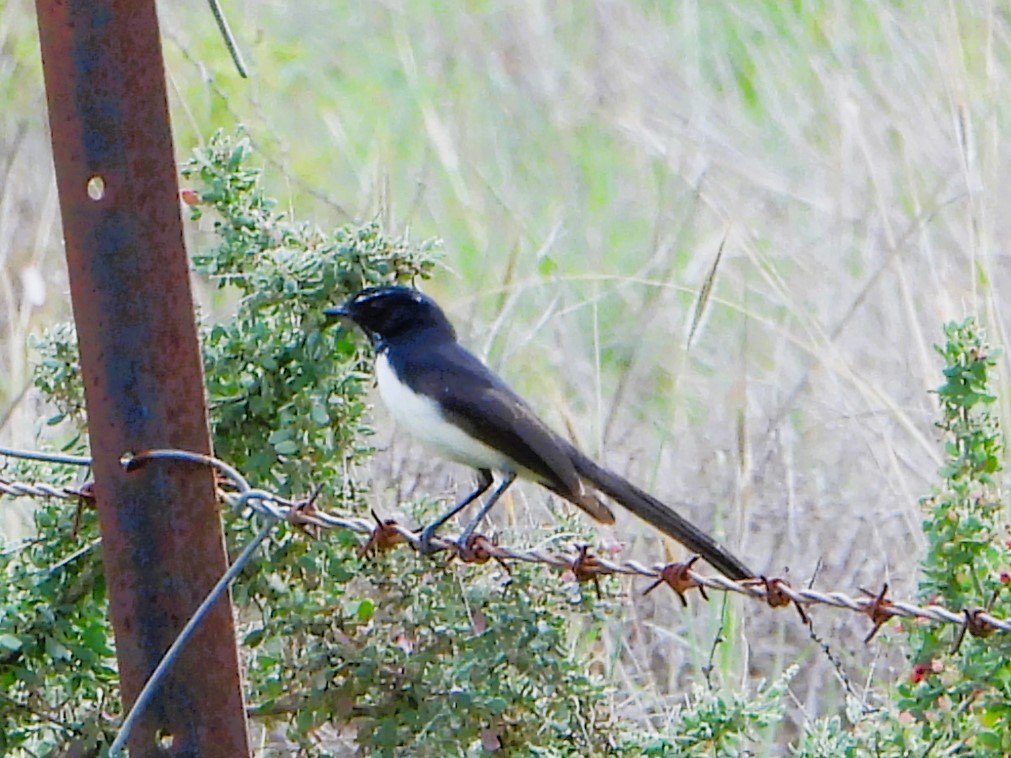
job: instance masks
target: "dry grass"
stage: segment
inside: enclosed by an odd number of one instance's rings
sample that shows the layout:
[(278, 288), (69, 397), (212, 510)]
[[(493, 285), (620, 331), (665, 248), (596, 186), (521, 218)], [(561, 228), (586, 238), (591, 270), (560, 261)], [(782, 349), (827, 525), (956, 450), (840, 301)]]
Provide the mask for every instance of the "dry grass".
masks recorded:
[[(795, 14), (778, 2), (578, 2), (470, 3), (470, 11), (396, 0), (376, 3), (231, 3), (231, 19), (258, 78), (244, 85), (233, 74), (209, 17), (196, 9), (162, 8), (180, 149), (215, 127), (245, 121), (268, 163), (279, 194), (323, 224), (378, 215), (392, 228), (446, 239), (446, 270), (427, 288), (448, 306), (471, 346), (489, 358), (558, 428), (571, 428), (583, 446), (715, 529), (757, 567), (805, 583), (819, 566), (818, 587), (849, 589), (890, 581), (898, 594), (912, 591), (920, 540), (918, 498), (928, 492), (939, 458), (929, 389), (940, 383), (932, 348), (943, 321), (977, 312), (1006, 346), (1007, 235), (1009, 157), (1000, 134), (1007, 112), (1010, 20), (1000, 4), (823, 0)], [(0, 436), (30, 441), (34, 408), (25, 399), (7, 416), (26, 380), (25, 336), (68, 310), (41, 97), (21, 91), (16, 107), (0, 114), (0, 361)], [(605, 657), (634, 712), (662, 713), (707, 661), (720, 612), (718, 602), (683, 613), (670, 597), (629, 598)], [(794, 687), (798, 719), (835, 711), (842, 703), (835, 671), (790, 613), (748, 607), (715, 661), (726, 677), (771, 676), (795, 660), (804, 668)], [(862, 646), (863, 621), (819, 611), (817, 629), (843, 663), (857, 692), (896, 677), (901, 641)], [(0, 87), (37, 79), (37, 64), (22, 48), (33, 33), (29, 3), (19, 0), (0, 9)], [(377, 464), (409, 480), (430, 466), (399, 438)], [(42, 310), (28, 305), (20, 281), (27, 268), (43, 272), (50, 301)], [(661, 557), (661, 547), (625, 521), (616, 532), (638, 557)], [(726, 239), (699, 331), (685, 349), (696, 300)], [(436, 492), (449, 482), (427, 477)]]

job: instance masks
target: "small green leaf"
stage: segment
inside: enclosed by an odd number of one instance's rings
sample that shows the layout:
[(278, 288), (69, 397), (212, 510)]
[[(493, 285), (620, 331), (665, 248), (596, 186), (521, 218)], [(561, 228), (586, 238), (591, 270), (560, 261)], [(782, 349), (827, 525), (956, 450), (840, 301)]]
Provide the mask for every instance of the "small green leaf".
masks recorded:
[(374, 614), (375, 608), (375, 603), (369, 599), (362, 599), (358, 605), (356, 615), (360, 622), (366, 622), (370, 620)]
[(292, 440), (285, 440), (273, 446), (276, 452), (281, 455), (293, 455), (298, 452), (299, 448), (298, 444)]
[(22, 641), (16, 636), (9, 634), (0, 634), (0, 648), (10, 651), (19, 651), (23, 646)]
[(54, 660), (68, 660), (72, 657), (69, 649), (53, 637), (47, 637), (45, 641), (45, 646), (47, 654)]
[(540, 258), (537, 264), (538, 273), (542, 276), (547, 277), (557, 273), (558, 266), (554, 259), (550, 255), (545, 255)]
[(321, 426), (327, 425), (330, 421), (329, 415), (325, 406), (319, 403), (314, 403), (311, 412), (311, 419), (317, 424)]

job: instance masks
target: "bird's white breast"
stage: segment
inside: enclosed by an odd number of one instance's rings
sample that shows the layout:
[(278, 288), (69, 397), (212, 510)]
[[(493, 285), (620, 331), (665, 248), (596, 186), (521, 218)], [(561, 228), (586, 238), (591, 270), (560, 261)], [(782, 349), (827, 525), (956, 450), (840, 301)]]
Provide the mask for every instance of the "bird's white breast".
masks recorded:
[(510, 459), (471, 436), (444, 418), (436, 401), (423, 395), (416, 393), (398, 379), (384, 351), (377, 356), (375, 366), (377, 381), (381, 397), (397, 424), (443, 457), (477, 468), (483, 468), (498, 471), (515, 471), (517, 467)]

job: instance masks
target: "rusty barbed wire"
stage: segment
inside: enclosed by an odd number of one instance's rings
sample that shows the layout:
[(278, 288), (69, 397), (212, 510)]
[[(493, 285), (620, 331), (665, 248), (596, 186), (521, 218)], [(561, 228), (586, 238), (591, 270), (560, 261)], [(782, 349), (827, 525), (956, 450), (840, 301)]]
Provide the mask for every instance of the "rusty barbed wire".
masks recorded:
[[(470, 534), (464, 544), (446, 537), (435, 537), (431, 544), (463, 562), (482, 563), (495, 559), (508, 574), (508, 561), (538, 563), (566, 570), (579, 582), (593, 581), (600, 596), (599, 577), (603, 575), (641, 576), (653, 580), (644, 595), (665, 583), (687, 605), (685, 593), (696, 588), (707, 601), (706, 589), (735, 593), (763, 601), (772, 608), (793, 604), (810, 627), (805, 607), (821, 604), (867, 615), (874, 627), (864, 640), (867, 644), (887, 621), (898, 616), (959, 626), (955, 651), (967, 633), (981, 639), (997, 631), (1011, 632), (1011, 621), (990, 614), (995, 595), (985, 608), (968, 608), (955, 612), (936, 605), (923, 606), (887, 598), (888, 584), (876, 593), (860, 588), (865, 597), (852, 597), (844, 593), (793, 588), (782, 578), (759, 577), (742, 581), (700, 574), (691, 568), (699, 558), (693, 555), (687, 561), (647, 566), (634, 560), (614, 561), (594, 554), (586, 544), (577, 544), (573, 555), (533, 548), (517, 549), (499, 545), (481, 534)], [(307, 529), (344, 529), (369, 536), (358, 552), (363, 559), (406, 542), (419, 550), (420, 534), (399, 524), (395, 519), (382, 519), (373, 511), (373, 520), (335, 515), (316, 509), (315, 502), (322, 488), (318, 487), (309, 498), (296, 501), (266, 490), (252, 488), (239, 471), (219, 458), (187, 451), (166, 449), (124, 455), (120, 461), (128, 473), (157, 460), (185, 461), (210, 467), (235, 490), (215, 488), (220, 499), (245, 517), (253, 513), (265, 518), (262, 526), (194, 612), (146, 682), (123, 721), (109, 754), (119, 756), (133, 727), (176, 658), (206, 616), (280, 521), (284, 520)], [(46, 497), (81, 501), (94, 498), (90, 481), (78, 488), (23, 483), (4, 479), (2, 492), (15, 496)], [(30, 452), (21, 457), (46, 460), (45, 454)], [(18, 451), (0, 447), (0, 455), (17, 456)], [(73, 556), (96, 547), (101, 540), (95, 540)], [(74, 465), (89, 465), (88, 458), (73, 459)]]
[(14, 497), (26, 496), (30, 497), (63, 499), (76, 501), (82, 499), (90, 500), (94, 497), (90, 482), (77, 487), (65, 486), (55, 486), (43, 483), (37, 483), (33, 484), (11, 480), (0, 476), (0, 493)]
[[(719, 575), (704, 575), (692, 569), (697, 555), (685, 561), (647, 566), (636, 560), (617, 561), (594, 554), (586, 544), (575, 545), (572, 554), (537, 548), (516, 548), (497, 544), (483, 535), (473, 534), (463, 546), (450, 537), (434, 537), (431, 544), (464, 562), (484, 563), (492, 559), (504, 566), (511, 562), (538, 563), (571, 572), (577, 581), (594, 581), (605, 575), (639, 576), (653, 581), (643, 595), (663, 584), (671, 588), (684, 604), (686, 592), (697, 588), (704, 597), (705, 590), (734, 593), (777, 607), (792, 604), (802, 611), (813, 606), (825, 606), (866, 615), (874, 626), (864, 642), (869, 642), (883, 625), (893, 618), (906, 618), (953, 625), (978, 638), (998, 631), (1011, 633), (1011, 620), (994, 616), (988, 608), (968, 608), (955, 611), (934, 604), (922, 605), (889, 598), (887, 583), (877, 592), (861, 589), (863, 596), (855, 597), (840, 591), (825, 592), (809, 588), (795, 588), (782, 578), (760, 577), (738, 582)], [(147, 451), (123, 458), (128, 472), (155, 460), (182, 460), (210, 466), (224, 475), (239, 492), (218, 488), (219, 498), (232, 508), (307, 527), (348, 530), (368, 537), (358, 552), (364, 558), (403, 543), (418, 549), (420, 534), (390, 518), (384, 519), (374, 512), (372, 519), (331, 514), (315, 508), (315, 498), (297, 501), (266, 490), (252, 488), (235, 468), (216, 458), (186, 451), (165, 449)], [(15, 496), (52, 497), (75, 500), (85, 495), (79, 489), (0, 480), (0, 491)], [(10, 451), (0, 448), (0, 454), (10, 455)]]

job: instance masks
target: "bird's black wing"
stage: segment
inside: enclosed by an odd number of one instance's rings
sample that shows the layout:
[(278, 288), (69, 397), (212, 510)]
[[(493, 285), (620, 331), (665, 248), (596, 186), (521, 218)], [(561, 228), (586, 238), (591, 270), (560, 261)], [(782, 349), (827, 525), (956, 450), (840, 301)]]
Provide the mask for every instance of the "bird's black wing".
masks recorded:
[(540, 483), (587, 511), (593, 517), (606, 523), (614, 523), (613, 513), (585, 488), (568, 452), (568, 446), (544, 424), (528, 405), (476, 357), (456, 342), (446, 341), (436, 345), (426, 344), (423, 349), (399, 350), (390, 358), (400, 364), (394, 367), (412, 390), (438, 400), (446, 419), (486, 445), (503, 453), (521, 467), (533, 474)]

